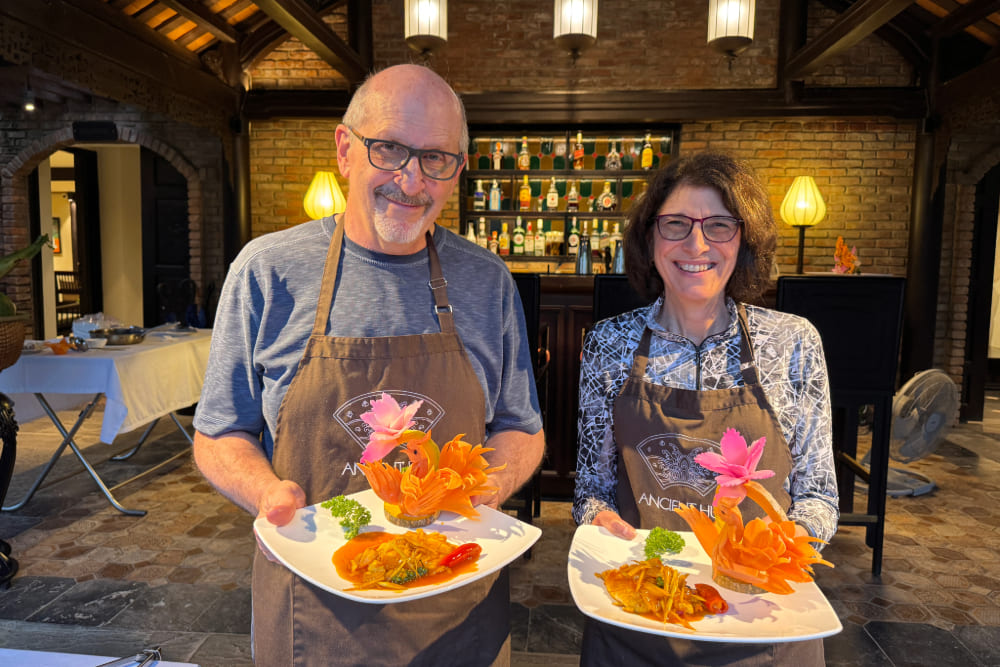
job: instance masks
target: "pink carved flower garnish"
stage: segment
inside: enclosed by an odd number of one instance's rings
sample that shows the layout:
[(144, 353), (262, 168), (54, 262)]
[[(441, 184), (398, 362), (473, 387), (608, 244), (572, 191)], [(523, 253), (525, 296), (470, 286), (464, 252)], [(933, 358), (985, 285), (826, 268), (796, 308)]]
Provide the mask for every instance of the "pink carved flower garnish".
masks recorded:
[(414, 424), (413, 417), (422, 404), (422, 400), (417, 401), (403, 408), (388, 394), (383, 392), (382, 397), (371, 402), (371, 410), (361, 415), (361, 419), (372, 428), (368, 445), (363, 452), (360, 463), (368, 463), (380, 460), (400, 444), (400, 436)]
[(755, 470), (762, 456), (766, 438), (760, 438), (748, 447), (745, 438), (733, 428), (728, 428), (720, 441), (721, 455), (714, 452), (704, 452), (695, 456), (695, 461), (704, 467), (717, 473), (716, 480), (719, 485), (712, 503), (716, 506), (720, 497), (731, 497), (741, 501), (747, 494), (744, 485), (753, 480), (770, 478), (774, 476), (774, 470)]

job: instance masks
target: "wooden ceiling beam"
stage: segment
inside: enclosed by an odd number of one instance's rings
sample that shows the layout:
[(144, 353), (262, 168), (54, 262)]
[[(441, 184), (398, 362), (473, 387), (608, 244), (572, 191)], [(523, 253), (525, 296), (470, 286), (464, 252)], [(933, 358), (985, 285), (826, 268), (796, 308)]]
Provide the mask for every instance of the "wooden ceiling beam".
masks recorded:
[(130, 72), (154, 85), (222, 110), (236, 108), (236, 91), (203, 69), (199, 58), (174, 44), (168, 39), (97, 0), (4, 0), (0, 5), (0, 20), (10, 20), (57, 43), (64, 42), (89, 53), (114, 68)]
[(338, 71), (352, 84), (362, 82), (371, 64), (366, 63), (358, 53), (336, 35), (316, 12), (303, 0), (256, 0), (256, 5), (293, 36), (297, 38), (333, 68)]
[(953, 10), (934, 25), (928, 33), (933, 37), (946, 37), (959, 32), (971, 25), (984, 19), (994, 12), (1000, 11), (1000, 0), (971, 0), (965, 4), (960, 6)]
[(167, 6), (210, 33), (221, 41), (232, 44), (238, 42), (238, 33), (230, 24), (209, 10), (207, 6), (196, 0), (157, 0)]
[(882, 26), (914, 2), (916, 0), (857, 0), (829, 27), (802, 47), (789, 60), (783, 77), (787, 80), (799, 80), (819, 69), (834, 57), (842, 53)]
[[(916, 87), (894, 88), (863, 87), (859, 88), (805, 88), (796, 92), (794, 99), (788, 99), (783, 91), (773, 89), (677, 91), (673, 92), (621, 91), (613, 93), (572, 93), (498, 92), (461, 95), (466, 108), (469, 123), (474, 125), (551, 126), (564, 127), (568, 124), (633, 124), (719, 120), (738, 118), (842, 117), (870, 116), (903, 119), (921, 119), (927, 112), (924, 90)], [(318, 117), (329, 118), (342, 116), (350, 99), (350, 91), (304, 90), (287, 91), (269, 90), (250, 90), (245, 100), (244, 111), (250, 120), (283, 117)]]

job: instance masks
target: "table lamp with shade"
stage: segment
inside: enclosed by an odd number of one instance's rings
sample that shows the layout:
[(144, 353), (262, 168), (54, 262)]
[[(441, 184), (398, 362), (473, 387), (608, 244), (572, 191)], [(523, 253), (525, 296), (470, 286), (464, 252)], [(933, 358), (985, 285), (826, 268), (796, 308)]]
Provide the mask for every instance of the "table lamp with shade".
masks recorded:
[(311, 219), (320, 219), (330, 215), (342, 212), (346, 209), (346, 200), (340, 188), (334, 173), (329, 171), (319, 171), (315, 175), (305, 194), (304, 207)]
[(780, 207), (780, 215), (786, 224), (799, 228), (799, 238), (797, 264), (797, 273), (801, 274), (803, 270), (804, 240), (806, 228), (817, 224), (826, 214), (826, 206), (813, 178), (809, 176), (796, 176)]

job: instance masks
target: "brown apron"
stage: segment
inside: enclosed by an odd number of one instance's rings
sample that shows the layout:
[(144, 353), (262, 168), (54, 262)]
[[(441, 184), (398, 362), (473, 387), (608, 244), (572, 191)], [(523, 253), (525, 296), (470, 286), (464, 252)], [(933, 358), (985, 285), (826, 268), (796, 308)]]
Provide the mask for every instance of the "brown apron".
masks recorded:
[[(362, 338), (326, 337), (344, 235), (342, 222), (336, 226), (326, 260), (314, 327), (295, 375), (279, 408), (272, 465), (279, 478), (297, 481), (305, 491), (307, 505), (370, 488), (357, 464), (368, 438), (359, 417), (384, 390), (403, 405), (422, 398), (424, 403), (416, 418), (418, 428), (431, 429), (441, 443), (462, 432), (468, 442), (482, 442), (485, 436), (485, 401), (482, 389), (456, 331), (439, 260), (430, 232), (427, 236), (430, 283), (442, 332), (416, 335)], [(448, 593), (406, 603), (362, 605), (319, 589), (257, 552), (253, 573), (253, 643), (255, 664), (261, 667), (333, 665), (491, 665), (509, 662), (509, 584), (506, 570)]]
[[(743, 304), (737, 306), (740, 332), (740, 366), (744, 385), (722, 390), (703, 391), (667, 387), (644, 381), (652, 332), (647, 326), (637, 347), (631, 372), (614, 403), (614, 435), (619, 451), (617, 498), (620, 516), (636, 527), (648, 529), (657, 526), (677, 530), (690, 530), (682, 518), (673, 511), (680, 503), (693, 504), (713, 516), (712, 507), (716, 475), (693, 461), (696, 454), (719, 448), (719, 441), (727, 428), (736, 428), (749, 443), (766, 436), (766, 445), (758, 468), (776, 471), (774, 477), (760, 481), (787, 511), (791, 500), (783, 485), (791, 470), (791, 454), (778, 421), (759, 382)], [(584, 632), (581, 665), (683, 664), (688, 665), (823, 665), (822, 640), (771, 645), (704, 642), (667, 638), (623, 629), (589, 619)], [(747, 499), (739, 505), (745, 521), (764, 514), (756, 504)]]

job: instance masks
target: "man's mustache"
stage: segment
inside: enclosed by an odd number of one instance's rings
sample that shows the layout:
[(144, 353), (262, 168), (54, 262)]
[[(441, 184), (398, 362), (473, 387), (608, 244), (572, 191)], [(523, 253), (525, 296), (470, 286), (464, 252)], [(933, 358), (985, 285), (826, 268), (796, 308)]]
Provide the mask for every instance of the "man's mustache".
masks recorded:
[(397, 203), (413, 206), (427, 206), (432, 203), (432, 199), (426, 194), (415, 196), (410, 196), (401, 191), (399, 188), (388, 185), (376, 187), (374, 193)]

